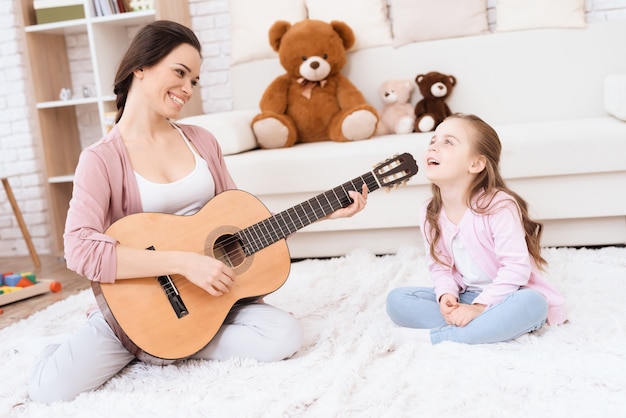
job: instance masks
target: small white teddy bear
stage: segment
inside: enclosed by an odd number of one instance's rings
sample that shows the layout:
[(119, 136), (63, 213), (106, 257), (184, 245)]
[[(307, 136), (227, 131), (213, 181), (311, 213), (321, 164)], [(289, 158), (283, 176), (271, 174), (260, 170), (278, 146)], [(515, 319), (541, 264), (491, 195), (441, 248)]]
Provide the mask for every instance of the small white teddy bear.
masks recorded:
[(414, 123), (416, 119), (413, 107), (410, 102), (412, 92), (415, 86), (412, 80), (388, 80), (383, 83), (379, 89), (380, 98), (383, 102), (383, 106), (380, 112), (380, 121), (378, 125), (376, 135), (395, 134), (404, 134), (413, 132), (414, 128)]

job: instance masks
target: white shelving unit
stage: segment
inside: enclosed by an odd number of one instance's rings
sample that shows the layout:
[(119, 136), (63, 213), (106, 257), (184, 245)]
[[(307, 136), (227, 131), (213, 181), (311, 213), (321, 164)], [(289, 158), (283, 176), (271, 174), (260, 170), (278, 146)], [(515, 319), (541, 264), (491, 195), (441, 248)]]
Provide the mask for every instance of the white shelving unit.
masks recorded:
[[(21, 14), (28, 54), (28, 66), (31, 72), (35, 107), (38, 121), (40, 141), (44, 155), (45, 170), (48, 181), (48, 196), (56, 251), (62, 255), (63, 245), (62, 235), (72, 189), (73, 173), (82, 149), (77, 114), (83, 106), (97, 106), (101, 135), (107, 132), (106, 114), (116, 110), (113, 83), (117, 66), (130, 41), (129, 31), (158, 19), (174, 20), (190, 27), (189, 7), (187, 0), (154, 0), (154, 10), (126, 12), (107, 16), (96, 16), (92, 0), (83, 0), (85, 18), (42, 24), (37, 24), (32, 0), (21, 0)], [(95, 87), (95, 91), (90, 91), (89, 97), (81, 97), (75, 94), (67, 100), (60, 100), (61, 89), (72, 87), (73, 72), (68, 57), (68, 36), (85, 34), (89, 44), (89, 51), (94, 80), (90, 84)], [(194, 99), (188, 104), (182, 117), (201, 113), (200, 93), (196, 92)]]

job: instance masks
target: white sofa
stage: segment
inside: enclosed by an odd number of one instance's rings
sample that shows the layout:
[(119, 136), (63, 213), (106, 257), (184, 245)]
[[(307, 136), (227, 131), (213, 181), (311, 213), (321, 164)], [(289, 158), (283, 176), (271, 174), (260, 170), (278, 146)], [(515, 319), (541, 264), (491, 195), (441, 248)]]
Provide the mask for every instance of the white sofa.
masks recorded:
[[(594, 23), (583, 29), (536, 29), (413, 43), (401, 47), (383, 46), (350, 52), (345, 73), (376, 108), (382, 105), (377, 90), (383, 80), (404, 78), (413, 79), (419, 74), (434, 71), (455, 75), (457, 84), (448, 103), (453, 112), (475, 113), (497, 129), (503, 144), (502, 172), (509, 185), (528, 201), (533, 216), (545, 224), (543, 246), (588, 246), (626, 243), (626, 122), (608, 113), (604, 90), (607, 76), (626, 73), (626, 57), (623, 42), (626, 37), (626, 23)], [(395, 154), (408, 152), (414, 155), (420, 166), (431, 133), (389, 135), (351, 143), (328, 142), (297, 145), (288, 149), (266, 150), (254, 149), (254, 138), (249, 125), (265, 87), (283, 70), (276, 58), (243, 63), (231, 68), (234, 111), (194, 117), (183, 121), (203, 125), (218, 137), (227, 155), (226, 161), (239, 188), (255, 194), (273, 213), (284, 210), (367, 172), (373, 164)], [(407, 185), (389, 192), (377, 191), (371, 194), (366, 210), (352, 218), (313, 223), (290, 237), (288, 242), (292, 258), (337, 256), (363, 246), (378, 254), (392, 253), (405, 244), (421, 245), (417, 217), (418, 207), (430, 196), (430, 185), (420, 171)], [(610, 85), (611, 107), (623, 109), (626, 91), (616, 92)], [(418, 90), (413, 96), (413, 105), (421, 98)]]

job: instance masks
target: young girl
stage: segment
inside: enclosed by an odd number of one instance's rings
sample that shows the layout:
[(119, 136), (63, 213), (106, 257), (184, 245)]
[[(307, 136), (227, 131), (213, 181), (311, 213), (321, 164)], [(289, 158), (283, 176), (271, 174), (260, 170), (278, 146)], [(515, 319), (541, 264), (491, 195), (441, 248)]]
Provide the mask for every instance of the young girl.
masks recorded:
[[(184, 251), (149, 251), (120, 244), (105, 232), (109, 226), (122, 217), (139, 212), (155, 212), (189, 215), (196, 214), (214, 195), (236, 187), (225, 165), (218, 142), (207, 130), (172, 122), (192, 96), (194, 87), (198, 82), (201, 64), (201, 46), (195, 34), (185, 26), (170, 21), (157, 21), (144, 27), (138, 32), (121, 61), (115, 79), (117, 122), (113, 129), (97, 143), (83, 151), (75, 172), (73, 194), (67, 216), (64, 238), (65, 254), (68, 267), (91, 280), (106, 283), (132, 278), (179, 274), (216, 298), (230, 291), (236, 278), (233, 270), (219, 260), (199, 253)], [(47, 402), (70, 400), (82, 392), (98, 388), (135, 358), (123, 345), (100, 311), (89, 312), (86, 323), (63, 344), (47, 346), (37, 360), (29, 377), (29, 394), (34, 401)], [(301, 346), (301, 330), (299, 322), (289, 313), (257, 300), (237, 304), (232, 308), (215, 337), (192, 358), (217, 360), (239, 357), (268, 361), (277, 361), (292, 356)], [(365, 206), (368, 189), (364, 186), (363, 193), (349, 192), (354, 203), (327, 216), (333, 218), (352, 216)]]
[(405, 287), (392, 290), (387, 296), (387, 312), (393, 322), (402, 327), (396, 331), (395, 342), (426, 339), (434, 344), (446, 341), (474, 344), (504, 342), (540, 328), (546, 321), (552, 324), (562, 324), (565, 320), (562, 296), (539, 272), (547, 263), (540, 253), (541, 224), (530, 219), (526, 202), (506, 186), (499, 171), (501, 144), (496, 131), (475, 115), (454, 114), (446, 119), (437, 127), (426, 153), (424, 161), (427, 178), (432, 182), (432, 197), (420, 211), (420, 225), (427, 251), (429, 269), (435, 288)]

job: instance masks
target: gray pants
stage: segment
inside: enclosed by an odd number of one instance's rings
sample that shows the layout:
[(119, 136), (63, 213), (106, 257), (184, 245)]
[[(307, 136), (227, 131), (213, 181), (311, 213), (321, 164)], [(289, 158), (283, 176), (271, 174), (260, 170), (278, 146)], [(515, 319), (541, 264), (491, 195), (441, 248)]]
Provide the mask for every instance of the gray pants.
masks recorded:
[[(95, 311), (78, 331), (62, 344), (50, 345), (46, 347), (36, 360), (29, 377), (29, 395), (33, 401), (48, 403), (61, 400), (71, 400), (79, 394), (99, 387), (130, 363), (135, 358), (123, 346), (108, 325), (100, 311)], [(302, 330), (298, 321), (290, 314), (270, 305), (262, 303), (252, 303), (234, 307), (231, 311), (219, 331), (209, 344), (191, 357), (209, 360), (223, 360), (231, 358), (250, 358), (266, 362), (278, 361), (290, 357), (300, 349), (302, 338)]]

